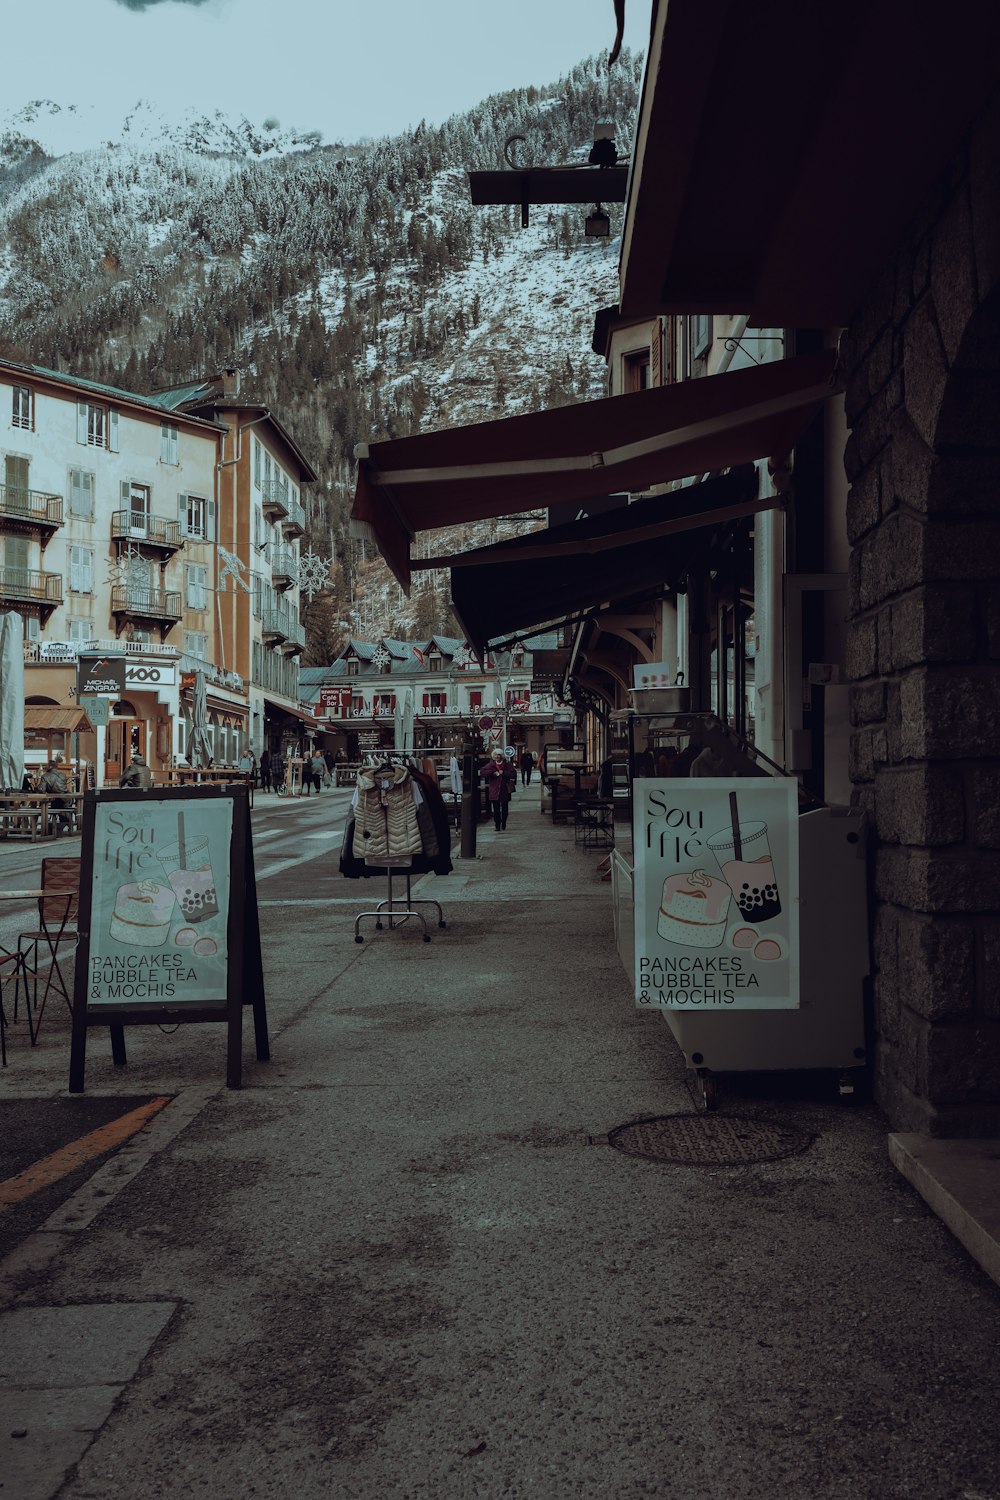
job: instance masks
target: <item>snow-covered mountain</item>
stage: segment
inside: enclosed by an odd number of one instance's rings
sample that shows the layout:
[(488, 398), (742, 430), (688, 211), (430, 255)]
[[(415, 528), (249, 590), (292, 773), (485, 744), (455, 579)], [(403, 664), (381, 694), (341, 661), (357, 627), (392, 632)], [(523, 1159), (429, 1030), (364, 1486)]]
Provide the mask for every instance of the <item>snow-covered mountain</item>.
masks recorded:
[[(521, 231), (517, 210), (471, 207), (465, 172), (504, 166), (503, 145), (514, 134), (524, 137), (521, 159), (543, 164), (585, 160), (598, 114), (608, 115), (608, 80), (590, 59), (555, 84), (497, 95), (443, 125), (355, 146), (334, 145), (215, 114), (167, 120), (148, 106), (137, 105), (108, 144), (81, 152), (71, 145), (78, 112), (41, 100), (0, 120), (0, 352), (139, 390), (165, 386), (234, 363), (245, 371), (246, 391), (279, 411), (322, 477), (309, 502), (309, 538), (318, 552), (338, 558), (338, 590), (312, 610), (310, 654), (327, 659), (342, 625), (390, 635), (447, 623), (446, 604), (435, 592), (405, 606), (381, 566), (346, 540), (355, 444), (599, 395), (604, 371), (590, 347), (594, 312), (617, 298), (617, 240), (586, 240), (583, 207), (533, 209), (531, 227)], [(612, 76), (612, 108), (623, 153), (635, 112), (642, 60), (625, 57)]]
[(230, 119), (220, 111), (201, 112), (191, 107), (169, 110), (140, 98), (128, 112), (116, 119), (101, 117), (93, 104), (61, 104), (49, 99), (32, 101), (14, 110), (0, 111), (0, 151), (7, 140), (38, 147), (51, 158), (105, 146), (128, 145), (140, 150), (180, 149), (203, 153), (260, 159), (314, 148), (322, 141), (319, 132), (286, 130), (272, 119), (255, 124), (245, 117)]

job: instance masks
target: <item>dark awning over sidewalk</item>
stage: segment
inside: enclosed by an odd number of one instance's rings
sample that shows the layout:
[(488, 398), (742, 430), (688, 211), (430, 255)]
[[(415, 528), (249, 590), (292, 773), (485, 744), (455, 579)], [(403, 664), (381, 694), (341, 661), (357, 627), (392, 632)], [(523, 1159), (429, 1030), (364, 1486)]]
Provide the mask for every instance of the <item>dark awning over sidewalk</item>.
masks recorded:
[(512, 541), (452, 559), (451, 592), (455, 612), (471, 646), (480, 655), (490, 640), (570, 617), (614, 601), (675, 585), (689, 566), (694, 550), (690, 533), (694, 513), (714, 521), (737, 518), (780, 503), (776, 496), (757, 502), (756, 469), (748, 467), (672, 494), (647, 500), (587, 520), (532, 533)]
[[(903, 0), (840, 0), (840, 4), (803, 7), (800, 0), (671, 0), (655, 10), (623, 238), (621, 310), (632, 318), (663, 313), (745, 312), (756, 326), (828, 327), (846, 324), (998, 80), (1000, 7), (977, 0), (956, 0), (946, 8)], [(743, 85), (749, 79), (762, 81), (751, 99)]]
[(410, 586), (410, 541), (417, 532), (589, 498), (613, 490), (640, 492), (663, 482), (724, 469), (766, 456), (787, 454), (811, 416), (833, 389), (834, 351), (823, 351), (756, 367), (578, 405), (358, 447), (359, 473), (352, 519), (375, 541), (401, 585)]

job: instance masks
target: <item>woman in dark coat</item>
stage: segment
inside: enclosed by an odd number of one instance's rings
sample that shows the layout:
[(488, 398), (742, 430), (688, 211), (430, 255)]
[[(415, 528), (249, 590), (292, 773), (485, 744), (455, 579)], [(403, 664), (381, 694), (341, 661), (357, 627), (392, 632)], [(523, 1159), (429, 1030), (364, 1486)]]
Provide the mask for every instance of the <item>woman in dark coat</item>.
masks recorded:
[(506, 828), (509, 803), (513, 787), (516, 785), (517, 774), (512, 763), (505, 758), (502, 749), (497, 748), (492, 753), (492, 758), (481, 768), (480, 776), (487, 781), (488, 794), (496, 830), (500, 831)]

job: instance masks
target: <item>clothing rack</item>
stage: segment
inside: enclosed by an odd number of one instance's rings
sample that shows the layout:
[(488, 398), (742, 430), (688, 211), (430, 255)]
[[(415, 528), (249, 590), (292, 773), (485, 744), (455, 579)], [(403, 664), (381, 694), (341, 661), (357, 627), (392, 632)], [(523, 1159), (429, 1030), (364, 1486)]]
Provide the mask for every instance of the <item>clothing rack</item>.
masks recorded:
[[(364, 939), (360, 931), (361, 920), (374, 917), (376, 930), (382, 930), (386, 924), (390, 931), (404, 923), (412, 916), (421, 922), (423, 942), (430, 942), (431, 938), (424, 915), (414, 908), (426, 904), (435, 907), (438, 915), (438, 927), (443, 930), (446, 926), (441, 904), (431, 898), (413, 898), (411, 892), (411, 873), (407, 867), (395, 872), (405, 874), (405, 898), (394, 898), (393, 889), (394, 871), (392, 865), (386, 865), (388, 884), (387, 896), (372, 910), (359, 913), (355, 920), (355, 943), (362, 943)], [(382, 919), (388, 918), (387, 924)]]
[[(364, 939), (360, 929), (364, 918), (374, 918), (376, 930), (382, 930), (387, 924), (390, 932), (412, 918), (416, 918), (421, 923), (423, 942), (431, 942), (431, 937), (425, 917), (416, 909), (422, 905), (430, 905), (436, 909), (438, 929), (444, 929), (446, 925), (441, 904), (432, 898), (413, 898), (411, 888), (412, 858), (387, 855), (379, 858), (377, 868), (386, 870), (388, 884), (387, 895), (374, 909), (358, 913), (354, 925), (355, 943), (362, 943)], [(415, 763), (415, 756), (404, 752), (369, 752), (365, 761), (366, 769), (390, 765), (400, 765), (409, 770)], [(405, 880), (405, 897), (394, 895), (393, 879), (401, 873)]]

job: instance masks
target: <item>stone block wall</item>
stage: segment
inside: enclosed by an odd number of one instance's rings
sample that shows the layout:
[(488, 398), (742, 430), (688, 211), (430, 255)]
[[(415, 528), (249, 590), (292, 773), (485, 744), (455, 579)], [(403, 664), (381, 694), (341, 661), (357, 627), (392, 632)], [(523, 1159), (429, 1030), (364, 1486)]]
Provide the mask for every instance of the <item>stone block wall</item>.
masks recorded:
[(852, 703), (851, 773), (855, 800), (869, 811), (875, 831), (874, 985), (877, 1097), (896, 1127), (957, 1135), (1000, 1134), (1000, 193), (1000, 102), (986, 114), (913, 226), (910, 241), (882, 275), (842, 341), (847, 387), (850, 570), (848, 663)]

